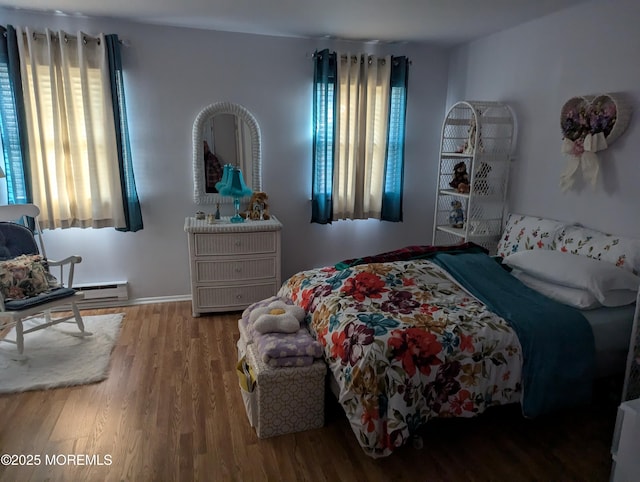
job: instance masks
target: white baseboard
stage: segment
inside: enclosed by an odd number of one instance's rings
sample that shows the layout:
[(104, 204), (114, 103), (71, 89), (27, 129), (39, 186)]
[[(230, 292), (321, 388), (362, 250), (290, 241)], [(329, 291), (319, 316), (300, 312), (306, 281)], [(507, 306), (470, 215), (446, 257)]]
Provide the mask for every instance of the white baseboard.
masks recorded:
[(165, 296), (157, 297), (150, 297), (131, 299), (123, 301), (121, 300), (87, 300), (82, 302), (84, 303), (80, 307), (81, 310), (88, 309), (110, 308), (115, 307), (139, 305), (157, 303), (188, 301), (190, 302), (192, 298), (190, 294), (184, 295)]

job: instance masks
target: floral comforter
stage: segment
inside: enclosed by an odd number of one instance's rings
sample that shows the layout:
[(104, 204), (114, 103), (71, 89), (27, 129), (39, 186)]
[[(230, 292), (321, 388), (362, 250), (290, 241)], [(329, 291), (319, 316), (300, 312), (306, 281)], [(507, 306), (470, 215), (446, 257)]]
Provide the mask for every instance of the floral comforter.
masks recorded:
[(355, 265), (341, 270), (331, 267), (300, 272), (285, 282), (278, 295), (289, 298), (308, 311), (310, 328), (323, 347), (325, 358), (340, 388), (339, 399), (359, 442), (367, 454), (373, 457), (386, 456), (405, 443), (422, 424), (433, 417), (472, 417), (492, 406), (520, 401), (521, 391), (522, 350), (516, 334), (508, 323), (466, 292), (442, 268), (428, 260), (417, 259)]

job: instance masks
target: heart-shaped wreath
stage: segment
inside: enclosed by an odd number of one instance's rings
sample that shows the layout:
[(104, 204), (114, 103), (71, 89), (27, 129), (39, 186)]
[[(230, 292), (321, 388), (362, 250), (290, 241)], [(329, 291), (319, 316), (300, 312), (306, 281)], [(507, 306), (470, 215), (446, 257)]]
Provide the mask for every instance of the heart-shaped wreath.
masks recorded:
[(583, 176), (595, 186), (599, 169), (599, 162), (596, 153), (606, 148), (623, 133), (628, 124), (631, 111), (629, 103), (624, 101), (623, 97), (619, 94), (606, 94), (595, 96), (573, 97), (566, 102), (562, 108), (560, 121), (563, 138), (562, 152), (569, 158), (567, 168), (561, 177), (561, 186), (564, 191), (573, 187), (575, 173), (582, 167)]

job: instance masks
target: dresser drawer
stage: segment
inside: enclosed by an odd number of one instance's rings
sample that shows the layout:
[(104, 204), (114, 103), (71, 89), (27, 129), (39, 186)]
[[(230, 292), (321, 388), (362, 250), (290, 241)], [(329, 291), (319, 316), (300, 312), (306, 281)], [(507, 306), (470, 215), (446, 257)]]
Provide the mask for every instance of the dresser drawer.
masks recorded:
[(263, 253), (274, 253), (277, 248), (278, 232), (269, 232), (233, 233), (222, 233), (218, 234), (204, 233), (198, 233), (194, 235), (194, 246), (195, 256), (228, 255), (258, 254)]
[(270, 297), (276, 294), (278, 287), (275, 282), (260, 284), (246, 284), (234, 286), (221, 286), (213, 287), (201, 286), (196, 289), (195, 293), (197, 304), (201, 311), (224, 311), (235, 308), (242, 309), (250, 304)]
[(277, 260), (275, 256), (270, 257), (258, 257), (235, 259), (230, 259), (196, 260), (195, 266), (196, 282), (204, 282), (233, 281), (246, 280), (253, 280), (269, 278), (275, 278), (277, 275)]

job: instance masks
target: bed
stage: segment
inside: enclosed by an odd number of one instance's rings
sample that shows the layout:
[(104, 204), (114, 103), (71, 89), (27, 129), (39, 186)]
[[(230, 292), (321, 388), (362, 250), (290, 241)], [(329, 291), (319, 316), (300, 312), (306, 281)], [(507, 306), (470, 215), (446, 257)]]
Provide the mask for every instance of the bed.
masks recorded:
[(494, 406), (520, 402), (524, 416), (532, 417), (590, 401), (595, 377), (623, 373), (639, 283), (640, 247), (637, 240), (617, 238), (580, 227), (529, 216), (510, 215), (496, 256), (490, 256), (485, 249), (472, 243), (453, 246), (414, 246), (297, 273), (284, 283), (278, 294), (305, 308), (310, 330), (322, 346), (338, 399), (363, 450), (372, 457), (385, 457), (406, 443), (428, 420), (438, 417), (473, 417)]

